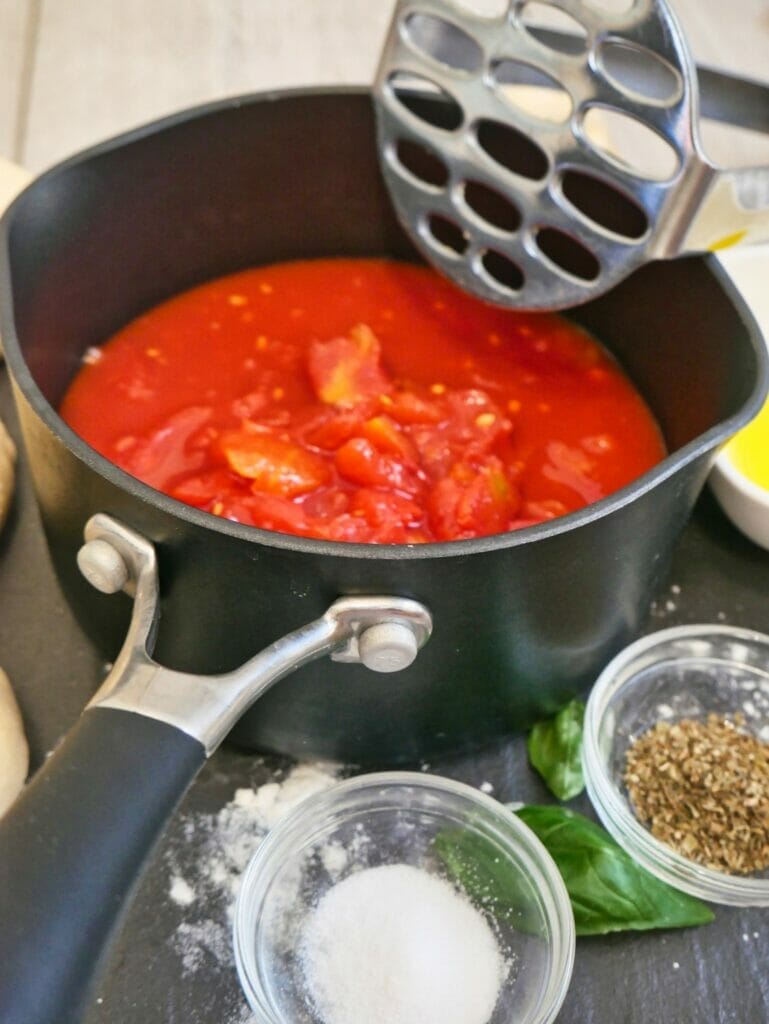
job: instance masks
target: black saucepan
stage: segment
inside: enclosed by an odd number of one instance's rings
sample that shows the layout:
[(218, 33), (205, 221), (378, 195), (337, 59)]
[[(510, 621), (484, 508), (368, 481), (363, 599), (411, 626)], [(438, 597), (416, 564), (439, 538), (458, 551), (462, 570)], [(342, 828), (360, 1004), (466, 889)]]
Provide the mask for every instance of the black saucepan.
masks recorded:
[[(574, 515), (513, 534), (414, 548), (336, 544), (272, 534), (219, 519), (170, 500), (111, 466), (74, 435), (54, 412), (84, 352), (148, 306), (206, 279), (262, 262), (340, 254), (415, 258), (389, 207), (379, 175), (369, 95), (356, 90), (272, 94), (231, 101), (186, 113), (98, 147), (44, 174), (23, 193), (4, 218), (0, 274), (3, 334), (29, 461), (51, 553), (65, 593), (94, 640), (114, 658), (132, 614), (128, 596), (103, 597), (86, 582), (75, 564), (87, 521), (104, 513), (143, 538), (157, 557), (161, 620), (154, 652), (183, 695), (185, 674), (228, 673), (285, 634), (320, 620), (337, 599), (382, 595), (419, 602), (432, 615), (434, 634), (411, 668), (379, 677), (356, 662), (315, 661), (301, 667), (243, 716), (232, 735), (240, 743), (287, 753), (390, 764), (474, 745), (523, 726), (591, 682), (605, 662), (636, 632), (721, 442), (756, 412), (767, 389), (766, 355), (756, 324), (715, 260), (696, 258), (649, 265), (610, 293), (572, 313), (614, 353), (655, 411), (672, 454), (631, 486)], [(90, 709), (0, 827), (0, 1018), (6, 1023), (75, 1020), (95, 959), (151, 843), (205, 757), (207, 744), (172, 715), (147, 717), (134, 704), (114, 702)]]

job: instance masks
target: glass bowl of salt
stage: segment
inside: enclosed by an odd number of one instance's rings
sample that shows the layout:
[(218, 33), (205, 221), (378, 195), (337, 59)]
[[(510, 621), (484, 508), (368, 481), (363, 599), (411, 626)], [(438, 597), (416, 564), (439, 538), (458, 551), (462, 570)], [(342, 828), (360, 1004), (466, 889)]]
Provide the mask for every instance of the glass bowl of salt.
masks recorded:
[(509, 809), (470, 786), (423, 773), (392, 772), (358, 776), (304, 801), (274, 828), (258, 849), (242, 879), (234, 919), (235, 960), (244, 992), (259, 1024), (545, 1024), (554, 1020), (565, 996), (573, 967), (575, 930), (569, 898), (555, 864), (537, 838)]
[(587, 792), (602, 823), (618, 843), (643, 867), (679, 890), (711, 902), (737, 906), (769, 906), (769, 635), (726, 625), (683, 625), (651, 633), (626, 647), (603, 670), (589, 695), (584, 718), (583, 769)]

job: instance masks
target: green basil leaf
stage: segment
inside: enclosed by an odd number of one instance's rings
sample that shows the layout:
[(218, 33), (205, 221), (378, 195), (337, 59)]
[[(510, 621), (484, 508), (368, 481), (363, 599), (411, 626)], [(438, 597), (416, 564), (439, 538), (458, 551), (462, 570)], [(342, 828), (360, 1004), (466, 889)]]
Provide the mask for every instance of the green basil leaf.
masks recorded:
[(443, 829), (434, 837), (434, 847), (452, 877), (464, 890), (475, 904), (488, 909), (498, 919), (507, 920), (516, 930), (529, 935), (543, 935), (544, 920), (539, 909), (540, 901), (530, 882), (521, 874), (511, 867), (504, 852), (489, 839), (463, 828)]
[(585, 703), (575, 698), (552, 718), (534, 725), (527, 739), (527, 748), (530, 762), (543, 778), (553, 794), (560, 800), (568, 800), (578, 795), (585, 788), (582, 770), (582, 740)]
[(538, 837), (553, 858), (563, 878), (570, 897), (575, 918), (577, 935), (592, 935), (624, 930), (642, 930), (693, 926), (711, 922), (714, 916), (709, 907), (700, 901), (667, 885), (641, 867), (600, 827), (582, 815), (562, 807), (529, 805), (516, 810), (517, 815)]

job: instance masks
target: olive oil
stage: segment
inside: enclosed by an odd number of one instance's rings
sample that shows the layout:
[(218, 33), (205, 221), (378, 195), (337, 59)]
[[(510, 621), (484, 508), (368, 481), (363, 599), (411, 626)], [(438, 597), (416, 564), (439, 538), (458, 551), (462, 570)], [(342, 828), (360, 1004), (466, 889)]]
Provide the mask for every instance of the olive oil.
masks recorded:
[(727, 446), (728, 455), (735, 467), (746, 477), (759, 486), (769, 491), (769, 402), (767, 402), (754, 419), (731, 439)]

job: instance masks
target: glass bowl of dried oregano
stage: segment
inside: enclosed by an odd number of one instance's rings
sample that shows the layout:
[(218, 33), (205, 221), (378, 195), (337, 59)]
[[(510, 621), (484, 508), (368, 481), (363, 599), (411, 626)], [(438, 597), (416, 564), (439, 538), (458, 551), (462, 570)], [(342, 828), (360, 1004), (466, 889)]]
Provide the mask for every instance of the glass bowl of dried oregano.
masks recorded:
[(603, 824), (628, 853), (654, 874), (681, 890), (712, 902), (742, 906), (769, 906), (769, 635), (715, 624), (674, 627), (643, 637), (618, 654), (601, 673), (589, 697), (585, 716), (583, 766), (588, 793)]

